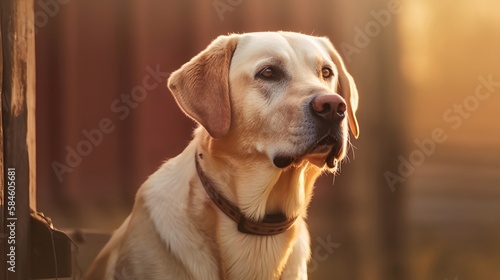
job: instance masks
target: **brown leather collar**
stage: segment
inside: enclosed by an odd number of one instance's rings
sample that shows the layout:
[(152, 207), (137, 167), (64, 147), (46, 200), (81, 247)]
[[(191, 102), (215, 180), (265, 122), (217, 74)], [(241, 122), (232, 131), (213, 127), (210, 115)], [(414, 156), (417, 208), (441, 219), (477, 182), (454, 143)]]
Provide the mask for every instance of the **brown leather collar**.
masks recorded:
[[(222, 195), (213, 185), (209, 178), (204, 173), (201, 168), (198, 160), (198, 156), (195, 156), (196, 167), (198, 175), (208, 195), (219, 208), (223, 212), (230, 218), (238, 224), (238, 231), (246, 234), (259, 235), (275, 235), (283, 232), (287, 230), (292, 226), (296, 219), (296, 217), (288, 220), (283, 213), (271, 214), (266, 214), (264, 218), (260, 223), (246, 218), (241, 212), (239, 208)], [(200, 154), (201, 159), (202, 154)]]

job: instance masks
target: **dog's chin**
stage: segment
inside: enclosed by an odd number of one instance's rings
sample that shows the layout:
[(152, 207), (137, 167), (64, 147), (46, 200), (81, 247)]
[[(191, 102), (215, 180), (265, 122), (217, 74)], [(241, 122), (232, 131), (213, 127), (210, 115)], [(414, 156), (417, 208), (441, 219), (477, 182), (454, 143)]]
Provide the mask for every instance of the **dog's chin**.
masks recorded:
[(343, 141), (340, 141), (329, 134), (312, 145), (303, 152), (294, 155), (286, 154), (278, 154), (273, 157), (273, 164), (279, 168), (286, 168), (290, 166), (303, 164), (303, 161), (307, 161), (321, 168), (328, 167), (326, 168), (335, 170), (342, 157), (343, 151)]

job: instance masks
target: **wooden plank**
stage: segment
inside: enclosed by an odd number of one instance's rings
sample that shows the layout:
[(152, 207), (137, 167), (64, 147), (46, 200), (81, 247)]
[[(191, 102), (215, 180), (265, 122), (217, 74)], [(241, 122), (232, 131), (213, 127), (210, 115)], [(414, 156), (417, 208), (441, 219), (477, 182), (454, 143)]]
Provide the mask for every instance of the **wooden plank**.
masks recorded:
[[(2, 167), (4, 174), (3, 197), (4, 207), (4, 220), (11, 226), (3, 228), (11, 244), (4, 244), (6, 269), (5, 279), (29, 279), (30, 266), (29, 262), (30, 234), (30, 198), (34, 193), (35, 189), (34, 140), (34, 111), (28, 114), (28, 106), (34, 110), (34, 99), (35, 91), (34, 82), (35, 60), (34, 51), (33, 0), (3, 0), (1, 5), (2, 53), (3, 51), (2, 92), (1, 106), (3, 132), (2, 136), (4, 156)], [(15, 208), (8, 209), (9, 205), (13, 207), (15, 202)]]
[(29, 166), (29, 202), (30, 208), (35, 210), (37, 209), (36, 188), (36, 117), (36, 67), (35, 44), (35, 30), (34, 21), (35, 17), (34, 12), (34, 0), (25, 0), (22, 8), (25, 14), (23, 21), (26, 34), (26, 95), (27, 117), (27, 135), (26, 140), (28, 152)]
[[(2, 253), (0, 256), (0, 274), (3, 280), (5, 278), (6, 268), (6, 254), (4, 254), (6, 247), (6, 240), (7, 235), (5, 234), (6, 228), (4, 213), (4, 167), (4, 160), (3, 133), (3, 119), (2, 117), (3, 113), (2, 106), (0, 106), (0, 151), (1, 149), (0, 158), (0, 246)], [(2, 29), (2, 18), (0, 15), (0, 105), (3, 99), (3, 55), (2, 48), (3, 50)]]

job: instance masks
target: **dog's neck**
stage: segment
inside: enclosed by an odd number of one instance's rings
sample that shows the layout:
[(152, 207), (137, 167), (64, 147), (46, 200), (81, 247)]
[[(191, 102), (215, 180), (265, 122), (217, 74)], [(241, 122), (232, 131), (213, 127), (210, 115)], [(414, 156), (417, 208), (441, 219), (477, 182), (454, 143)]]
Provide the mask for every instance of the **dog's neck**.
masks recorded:
[(195, 154), (195, 163), (198, 176), (207, 194), (215, 205), (227, 216), (237, 224), (238, 231), (248, 234), (259, 235), (274, 235), (282, 233), (288, 230), (294, 223), (297, 217), (287, 218), (282, 212), (270, 214), (266, 214), (262, 221), (256, 221), (247, 218), (235, 204), (227, 199), (218, 189), (201, 168), (200, 164), (203, 160), (203, 153)]
[[(318, 168), (306, 162), (298, 166), (293, 166), (286, 169), (276, 168), (265, 155), (255, 154), (251, 156), (247, 155), (243, 156), (224, 152), (209, 146), (211, 141), (199, 141), (199, 143), (209, 143), (208, 146), (199, 145), (197, 154), (203, 154), (203, 159), (200, 165), (203, 170), (216, 170), (211, 174), (211, 179), (217, 187), (219, 192), (240, 209), (241, 213), (247, 218), (257, 221), (262, 221), (267, 214), (282, 213), (289, 219), (304, 215), (312, 195), (313, 185), (320, 172)], [(195, 137), (209, 137), (199, 130), (195, 133)]]

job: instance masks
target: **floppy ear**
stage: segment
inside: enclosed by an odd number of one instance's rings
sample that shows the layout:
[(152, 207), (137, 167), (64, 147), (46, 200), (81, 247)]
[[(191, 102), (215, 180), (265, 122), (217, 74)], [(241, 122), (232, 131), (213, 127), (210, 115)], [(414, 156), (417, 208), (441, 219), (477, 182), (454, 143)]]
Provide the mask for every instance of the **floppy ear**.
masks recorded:
[(338, 68), (339, 72), (339, 87), (340, 95), (347, 101), (348, 119), (349, 127), (354, 137), (358, 139), (359, 133), (359, 128), (355, 113), (356, 113), (358, 106), (358, 93), (356, 85), (353, 78), (348, 72), (342, 59), (338, 52), (328, 38), (322, 37), (323, 41), (326, 42), (328, 48), (330, 53), (331, 58), (335, 64)]
[(172, 73), (168, 81), (168, 86), (172, 93), (176, 101), (183, 112), (203, 126), (213, 138), (222, 138), (228, 133), (231, 123), (231, 109), (229, 93), (229, 68), (232, 56), (237, 44), (237, 36), (219, 36), (204, 50), (176, 71)]

